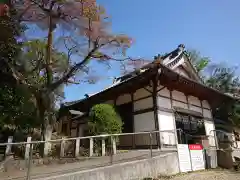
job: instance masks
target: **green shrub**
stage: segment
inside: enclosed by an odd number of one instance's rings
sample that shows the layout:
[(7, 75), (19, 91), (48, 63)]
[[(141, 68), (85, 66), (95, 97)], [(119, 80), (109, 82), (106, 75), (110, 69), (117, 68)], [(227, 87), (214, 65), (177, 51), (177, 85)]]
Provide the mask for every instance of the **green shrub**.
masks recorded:
[(88, 124), (89, 126), (90, 133), (91, 135), (108, 134), (112, 134), (121, 133), (122, 131), (123, 122), (122, 122), (121, 118), (115, 110), (113, 106), (108, 104), (97, 104), (92, 107), (90, 113), (90, 120)]

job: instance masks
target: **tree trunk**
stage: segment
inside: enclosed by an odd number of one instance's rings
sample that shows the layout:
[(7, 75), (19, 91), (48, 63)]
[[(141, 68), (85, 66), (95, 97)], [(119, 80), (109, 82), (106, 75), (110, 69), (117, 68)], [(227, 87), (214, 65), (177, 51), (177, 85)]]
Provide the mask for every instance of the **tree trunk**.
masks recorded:
[(51, 13), (49, 16), (49, 26), (47, 39), (46, 56), (46, 68), (47, 82), (47, 86), (48, 86), (52, 83), (53, 79), (53, 74), (51, 66), (52, 55), (52, 51), (53, 37), (53, 29), (54, 31), (53, 23), (53, 19)]
[[(41, 121), (41, 141), (47, 141), (51, 140), (52, 130), (53, 130), (52, 125), (54, 117), (53, 119), (52, 115), (53, 117), (53, 104), (49, 102), (54, 102), (51, 100), (51, 96), (41, 92), (37, 92), (39, 93), (35, 93), (35, 95), (37, 103), (38, 115)], [(40, 153), (42, 157), (47, 156), (51, 148), (51, 143), (41, 143), (40, 148)]]
[[(51, 140), (53, 128), (51, 124), (46, 124), (45, 126), (44, 137), (45, 141), (47, 141)], [(51, 150), (51, 142), (46, 142), (48, 143), (44, 143), (44, 155), (43, 153), (44, 157), (45, 157), (49, 155), (49, 151)]]
[[(52, 93), (47, 91), (43, 94), (42, 95), (42, 99), (44, 98), (45, 101), (44, 102), (44, 120), (42, 127), (42, 138), (46, 141), (52, 140), (51, 139), (53, 129), (52, 125), (53, 121), (53, 109), (54, 103), (53, 99), (54, 97)], [(53, 25), (52, 16), (50, 12), (49, 19), (49, 26), (47, 42), (46, 53), (46, 68), (47, 84), (45, 85), (49, 86), (53, 81), (53, 74), (51, 66), (51, 62), (52, 56), (51, 58), (52, 53), (53, 33), (54, 28)], [(44, 156), (48, 156), (48, 154), (51, 149), (51, 143), (44, 143), (43, 154)]]
[[(51, 119), (52, 120), (53, 119), (52, 114), (52, 109), (49, 109), (43, 106), (42, 106), (38, 108), (41, 109), (40, 115), (41, 121), (42, 119), (41, 130), (41, 141), (47, 141), (51, 140), (53, 128)], [(42, 143), (40, 147), (40, 152), (41, 156), (48, 156), (48, 154), (51, 149), (51, 143)]]

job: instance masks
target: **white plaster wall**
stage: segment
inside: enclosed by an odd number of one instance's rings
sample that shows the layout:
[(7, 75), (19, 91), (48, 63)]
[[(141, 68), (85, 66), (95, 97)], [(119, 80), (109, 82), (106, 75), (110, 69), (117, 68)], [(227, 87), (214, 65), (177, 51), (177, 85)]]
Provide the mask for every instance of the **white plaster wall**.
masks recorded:
[(205, 120), (204, 123), (205, 127), (206, 135), (209, 136), (209, 145), (212, 146), (216, 146), (215, 139), (215, 135), (214, 137), (215, 131), (214, 132), (215, 128), (215, 125), (213, 121), (211, 121)]
[[(170, 91), (166, 88), (163, 89), (158, 92), (158, 96), (159, 95), (166, 97), (169, 97), (170, 99)], [(162, 88), (162, 86), (159, 87)]]
[(161, 107), (171, 109), (171, 102), (170, 98), (161, 97), (157, 97), (157, 102), (159, 107)]
[(212, 109), (211, 108), (207, 100), (203, 100), (202, 103), (203, 107), (208, 109)]
[(184, 93), (174, 90), (173, 92), (172, 90), (172, 95), (173, 99), (178, 100), (184, 102), (188, 103), (187, 102), (187, 100), (185, 95), (184, 94)]
[(134, 102), (134, 111), (138, 111), (139, 110), (153, 107), (153, 98), (151, 97), (147, 97), (149, 98), (139, 100)]
[(134, 100), (140, 99), (141, 98), (146, 97), (152, 94), (145, 89), (143, 88), (140, 89), (138, 89), (134, 94)]
[[(175, 121), (174, 114), (169, 112), (158, 111), (158, 118), (159, 128), (161, 132), (160, 133), (160, 139), (162, 144), (171, 145), (172, 145), (176, 144), (175, 131), (175, 124), (174, 126)], [(171, 130), (174, 132), (165, 132), (169, 130)]]
[(187, 72), (180, 68), (176, 68), (173, 70), (181, 75), (183, 75), (185, 77), (189, 78), (189, 74), (188, 76)]
[(134, 126), (135, 132), (137, 132), (150, 131), (155, 130), (155, 126), (154, 115), (153, 111), (149, 112), (148, 112), (140, 114), (134, 115)]
[(184, 108), (184, 109), (188, 109), (188, 105), (185, 103), (184, 103), (177, 101), (173, 100), (173, 106)]
[[(153, 111), (151, 112), (150, 112), (134, 115), (134, 128), (135, 132), (153, 131), (155, 130), (155, 126), (154, 115)], [(140, 135), (135, 135), (135, 144), (138, 145), (149, 145), (150, 143), (150, 138), (148, 134), (144, 135), (142, 134)], [(156, 139), (154, 139), (153, 144), (156, 144)]]
[(189, 104), (191, 104), (201, 107), (201, 101), (196, 97), (192, 96), (188, 96), (188, 100)]
[(212, 114), (211, 110), (203, 109), (203, 116), (207, 118), (211, 118), (212, 120)]
[(130, 102), (131, 102), (131, 94), (122, 94), (124, 95), (120, 95), (117, 99), (116, 101), (116, 105), (119, 105), (124, 104)]

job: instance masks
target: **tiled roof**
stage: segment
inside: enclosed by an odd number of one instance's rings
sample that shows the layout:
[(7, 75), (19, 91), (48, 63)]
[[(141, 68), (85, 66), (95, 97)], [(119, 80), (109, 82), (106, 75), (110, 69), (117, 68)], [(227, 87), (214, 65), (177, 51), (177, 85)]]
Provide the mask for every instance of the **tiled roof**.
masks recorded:
[[(85, 98), (80, 100), (69, 102), (64, 103), (63, 106), (67, 106), (67, 107), (80, 103), (85, 100), (106, 91), (111, 89), (116, 86), (118, 86), (125, 83), (126, 82), (132, 80), (130, 79), (135, 79), (135, 77), (140, 75), (141, 74), (146, 74), (143, 72), (147, 71), (149, 72), (152, 68), (156, 67), (157, 64), (162, 64), (163, 67), (165, 67), (171, 71), (171, 67), (172, 67), (181, 59), (183, 55), (186, 55), (184, 49), (184, 45), (180, 44), (182, 45), (179, 45), (177, 49), (176, 49), (170, 53), (169, 53), (164, 56), (158, 56), (155, 60), (150, 63), (145, 65), (141, 68), (134, 71), (123, 76), (116, 78), (114, 83), (110, 86), (94, 94), (88, 95), (89, 96)], [(205, 86), (200, 82), (203, 86), (209, 89), (211, 89)], [(215, 92), (221, 93), (213, 89)], [(193, 81), (194, 83), (194, 80), (190, 80)], [(197, 82), (195, 83), (200, 83), (198, 82)]]

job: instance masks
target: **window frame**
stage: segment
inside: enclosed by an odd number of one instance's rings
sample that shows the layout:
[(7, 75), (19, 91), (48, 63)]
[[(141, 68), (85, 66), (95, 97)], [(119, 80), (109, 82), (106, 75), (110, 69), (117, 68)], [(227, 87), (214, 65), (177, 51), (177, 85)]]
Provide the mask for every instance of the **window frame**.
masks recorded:
[[(187, 136), (197, 137), (198, 136), (206, 136), (206, 132), (205, 128), (204, 121), (203, 117), (197, 116), (195, 116), (191, 114), (182, 113), (176, 112), (175, 115), (175, 119), (176, 127), (177, 129), (181, 129), (182, 132), (177, 132), (178, 140), (180, 142), (187, 142)], [(186, 125), (187, 124), (189, 125), (184, 126), (184, 120)], [(197, 120), (197, 124), (196, 126), (196, 122)], [(189, 128), (186, 128), (187, 127)]]

